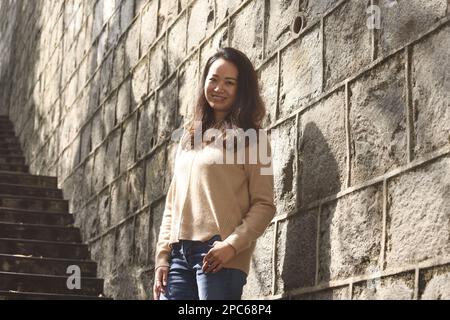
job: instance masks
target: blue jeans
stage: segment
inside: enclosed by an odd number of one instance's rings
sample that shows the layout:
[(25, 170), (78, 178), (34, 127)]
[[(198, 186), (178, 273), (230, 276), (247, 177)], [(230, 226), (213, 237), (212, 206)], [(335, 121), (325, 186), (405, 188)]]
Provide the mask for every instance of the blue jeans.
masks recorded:
[(205, 242), (186, 240), (180, 240), (178, 243), (172, 244), (171, 259), (168, 277), (167, 285), (165, 289), (165, 294), (160, 294), (160, 300), (240, 300), (241, 298), (243, 287), (246, 284), (247, 274), (241, 270), (228, 268), (223, 268), (219, 271), (215, 273), (210, 272), (205, 274), (202, 270), (203, 258), (213, 246), (213, 243), (222, 239), (217, 235)]

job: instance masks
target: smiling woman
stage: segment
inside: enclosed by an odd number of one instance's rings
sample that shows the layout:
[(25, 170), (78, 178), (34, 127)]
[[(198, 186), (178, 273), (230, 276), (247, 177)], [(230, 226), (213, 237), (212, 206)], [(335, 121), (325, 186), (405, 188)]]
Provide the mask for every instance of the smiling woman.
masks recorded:
[[(193, 119), (184, 126), (185, 130), (177, 148), (174, 172), (169, 188), (156, 249), (155, 264), (154, 299), (219, 300), (237, 300), (241, 298), (257, 238), (262, 235), (275, 214), (270, 144), (260, 124), (265, 114), (265, 109), (260, 96), (256, 73), (250, 60), (241, 52), (232, 48), (222, 48), (209, 58), (204, 68)], [(257, 138), (245, 145), (244, 162), (209, 163), (208, 159), (222, 150), (223, 145), (197, 144), (195, 138), (212, 128), (228, 133), (228, 129), (247, 131), (258, 130)], [(265, 148), (269, 156), (263, 160), (259, 151), (260, 146)]]

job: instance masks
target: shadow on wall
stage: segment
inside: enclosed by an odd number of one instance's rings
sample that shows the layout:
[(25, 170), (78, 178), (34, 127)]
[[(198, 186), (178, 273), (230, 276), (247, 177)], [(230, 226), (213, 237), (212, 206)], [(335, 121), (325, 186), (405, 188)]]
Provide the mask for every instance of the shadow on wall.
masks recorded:
[[(315, 123), (309, 122), (305, 127), (302, 135), (299, 139), (299, 169), (297, 182), (299, 199), (301, 207), (305, 207), (307, 204), (339, 191), (341, 187), (337, 163), (324, 136)], [(285, 252), (282, 264), (281, 277), (283, 288), (277, 288), (279, 293), (303, 287), (310, 287), (315, 285), (317, 262), (316, 253), (319, 207), (299, 212), (288, 219), (286, 229)], [(320, 234), (321, 241), (329, 242), (330, 234)], [(321, 260), (330, 262), (329, 258), (321, 256)], [(331, 299), (331, 296), (321, 295), (322, 299)], [(303, 297), (291, 296), (291, 300)]]

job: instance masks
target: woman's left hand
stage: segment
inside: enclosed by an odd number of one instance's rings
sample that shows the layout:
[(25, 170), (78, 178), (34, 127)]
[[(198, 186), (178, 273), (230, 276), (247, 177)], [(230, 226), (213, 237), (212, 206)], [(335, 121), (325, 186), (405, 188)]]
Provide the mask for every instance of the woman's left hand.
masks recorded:
[(204, 273), (212, 272), (214, 273), (220, 271), (226, 263), (232, 259), (236, 254), (234, 247), (227, 243), (223, 241), (215, 241), (213, 244), (213, 248), (211, 248), (207, 254), (203, 259), (203, 264), (202, 269)]

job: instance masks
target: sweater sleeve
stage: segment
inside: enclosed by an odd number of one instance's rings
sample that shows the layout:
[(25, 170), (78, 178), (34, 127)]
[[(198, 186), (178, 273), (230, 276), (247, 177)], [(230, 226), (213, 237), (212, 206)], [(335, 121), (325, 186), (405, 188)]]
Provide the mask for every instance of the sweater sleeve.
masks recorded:
[(259, 143), (266, 143), (267, 152), (261, 152), (265, 157), (265, 161), (261, 161), (260, 155), (257, 148), (250, 148), (250, 152), (258, 152), (257, 160), (254, 164), (245, 162), (244, 167), (248, 180), (248, 184), (250, 199), (250, 208), (246, 215), (243, 219), (241, 224), (235, 228), (234, 232), (227, 237), (224, 241), (233, 246), (238, 254), (247, 248), (262, 235), (273, 218), (277, 209), (274, 204), (274, 187), (271, 145), (265, 133)]
[(170, 244), (170, 239), (172, 216), (172, 205), (176, 186), (175, 175), (172, 178), (168, 191), (166, 198), (164, 211), (160, 229), (158, 239), (156, 246), (155, 267), (155, 271), (158, 267), (165, 266), (169, 266), (170, 249), (169, 242)]

